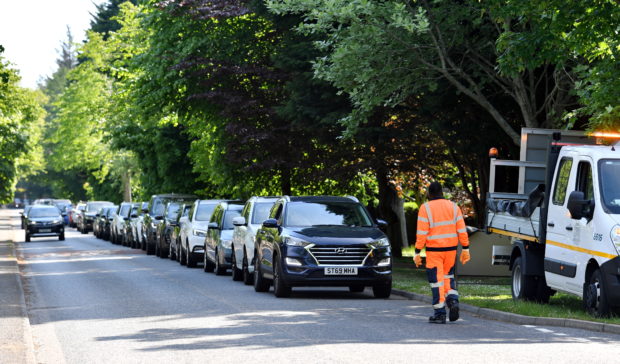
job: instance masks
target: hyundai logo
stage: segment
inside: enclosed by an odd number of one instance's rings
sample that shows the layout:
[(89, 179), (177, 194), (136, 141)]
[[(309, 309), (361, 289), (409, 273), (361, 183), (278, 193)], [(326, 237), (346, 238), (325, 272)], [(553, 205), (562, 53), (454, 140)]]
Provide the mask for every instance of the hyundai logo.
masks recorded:
[(337, 248), (334, 249), (334, 250), (336, 254), (344, 254), (348, 251), (345, 248), (341, 247)]

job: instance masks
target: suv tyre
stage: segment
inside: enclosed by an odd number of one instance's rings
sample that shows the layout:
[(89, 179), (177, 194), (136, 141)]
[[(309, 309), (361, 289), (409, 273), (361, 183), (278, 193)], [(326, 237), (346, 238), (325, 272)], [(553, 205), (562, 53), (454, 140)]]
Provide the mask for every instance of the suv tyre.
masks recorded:
[(281, 263), (278, 256), (274, 256), (273, 260), (274, 270), (274, 277), (273, 281), (274, 291), (274, 295), (279, 298), (285, 298), (291, 296), (292, 288), (288, 285), (287, 285), (283, 278)]
[(243, 280), (243, 272), (241, 269), (237, 268), (236, 260), (236, 256), (235, 251), (233, 246), (233, 251), (231, 259), (232, 263), (232, 269), (231, 267), (232, 273), (232, 280), (235, 281), (239, 281)]
[(215, 264), (214, 268), (216, 276), (217, 275), (224, 275), (226, 272), (226, 268), (224, 268), (222, 264), (220, 259), (218, 250), (216, 250), (215, 253), (214, 258), (215, 256)]
[(260, 264), (255, 264), (254, 278), (253, 282), (254, 290), (257, 292), (266, 292), (268, 291), (270, 286), (270, 282), (263, 277), (261, 271)]

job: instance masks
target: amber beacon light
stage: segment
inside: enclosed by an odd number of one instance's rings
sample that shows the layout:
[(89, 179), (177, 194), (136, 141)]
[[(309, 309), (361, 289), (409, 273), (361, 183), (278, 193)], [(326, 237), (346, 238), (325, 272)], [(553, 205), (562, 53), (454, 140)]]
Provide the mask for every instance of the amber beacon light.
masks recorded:
[(498, 156), (498, 149), (494, 147), (493, 147), (489, 149), (489, 157), (492, 158), (497, 158)]

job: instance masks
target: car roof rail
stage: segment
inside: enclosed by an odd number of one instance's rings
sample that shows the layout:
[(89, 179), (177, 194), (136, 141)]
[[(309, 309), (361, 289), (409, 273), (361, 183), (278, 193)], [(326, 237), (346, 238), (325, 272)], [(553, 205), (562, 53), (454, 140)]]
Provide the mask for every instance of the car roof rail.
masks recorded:
[(282, 195), (281, 197), (287, 202), (290, 202), (291, 201), (290, 196), (286, 195)]
[(359, 203), (359, 199), (357, 197), (350, 195), (349, 195), (345, 196), (345, 197), (350, 199), (354, 201)]

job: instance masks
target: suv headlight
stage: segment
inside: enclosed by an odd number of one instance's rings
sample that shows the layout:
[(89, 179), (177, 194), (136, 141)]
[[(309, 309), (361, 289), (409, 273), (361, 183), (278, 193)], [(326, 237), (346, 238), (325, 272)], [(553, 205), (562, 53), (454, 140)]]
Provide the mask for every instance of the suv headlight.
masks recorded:
[(620, 225), (616, 225), (614, 226), (613, 226), (610, 233), (610, 237), (615, 246), (616, 249), (619, 254), (620, 252)]
[(289, 246), (292, 246), (305, 247), (309, 245), (311, 245), (311, 243), (305, 241), (294, 237), (285, 237), (284, 239), (284, 243)]
[(193, 231), (193, 235), (195, 236), (202, 237), (206, 237), (206, 232), (205, 230), (195, 229)]
[(371, 248), (378, 248), (389, 247), (390, 245), (389, 239), (386, 237), (372, 242), (368, 244)]
[(231, 248), (232, 244), (232, 240), (222, 240), (222, 242), (221, 243), (224, 248), (229, 249)]

